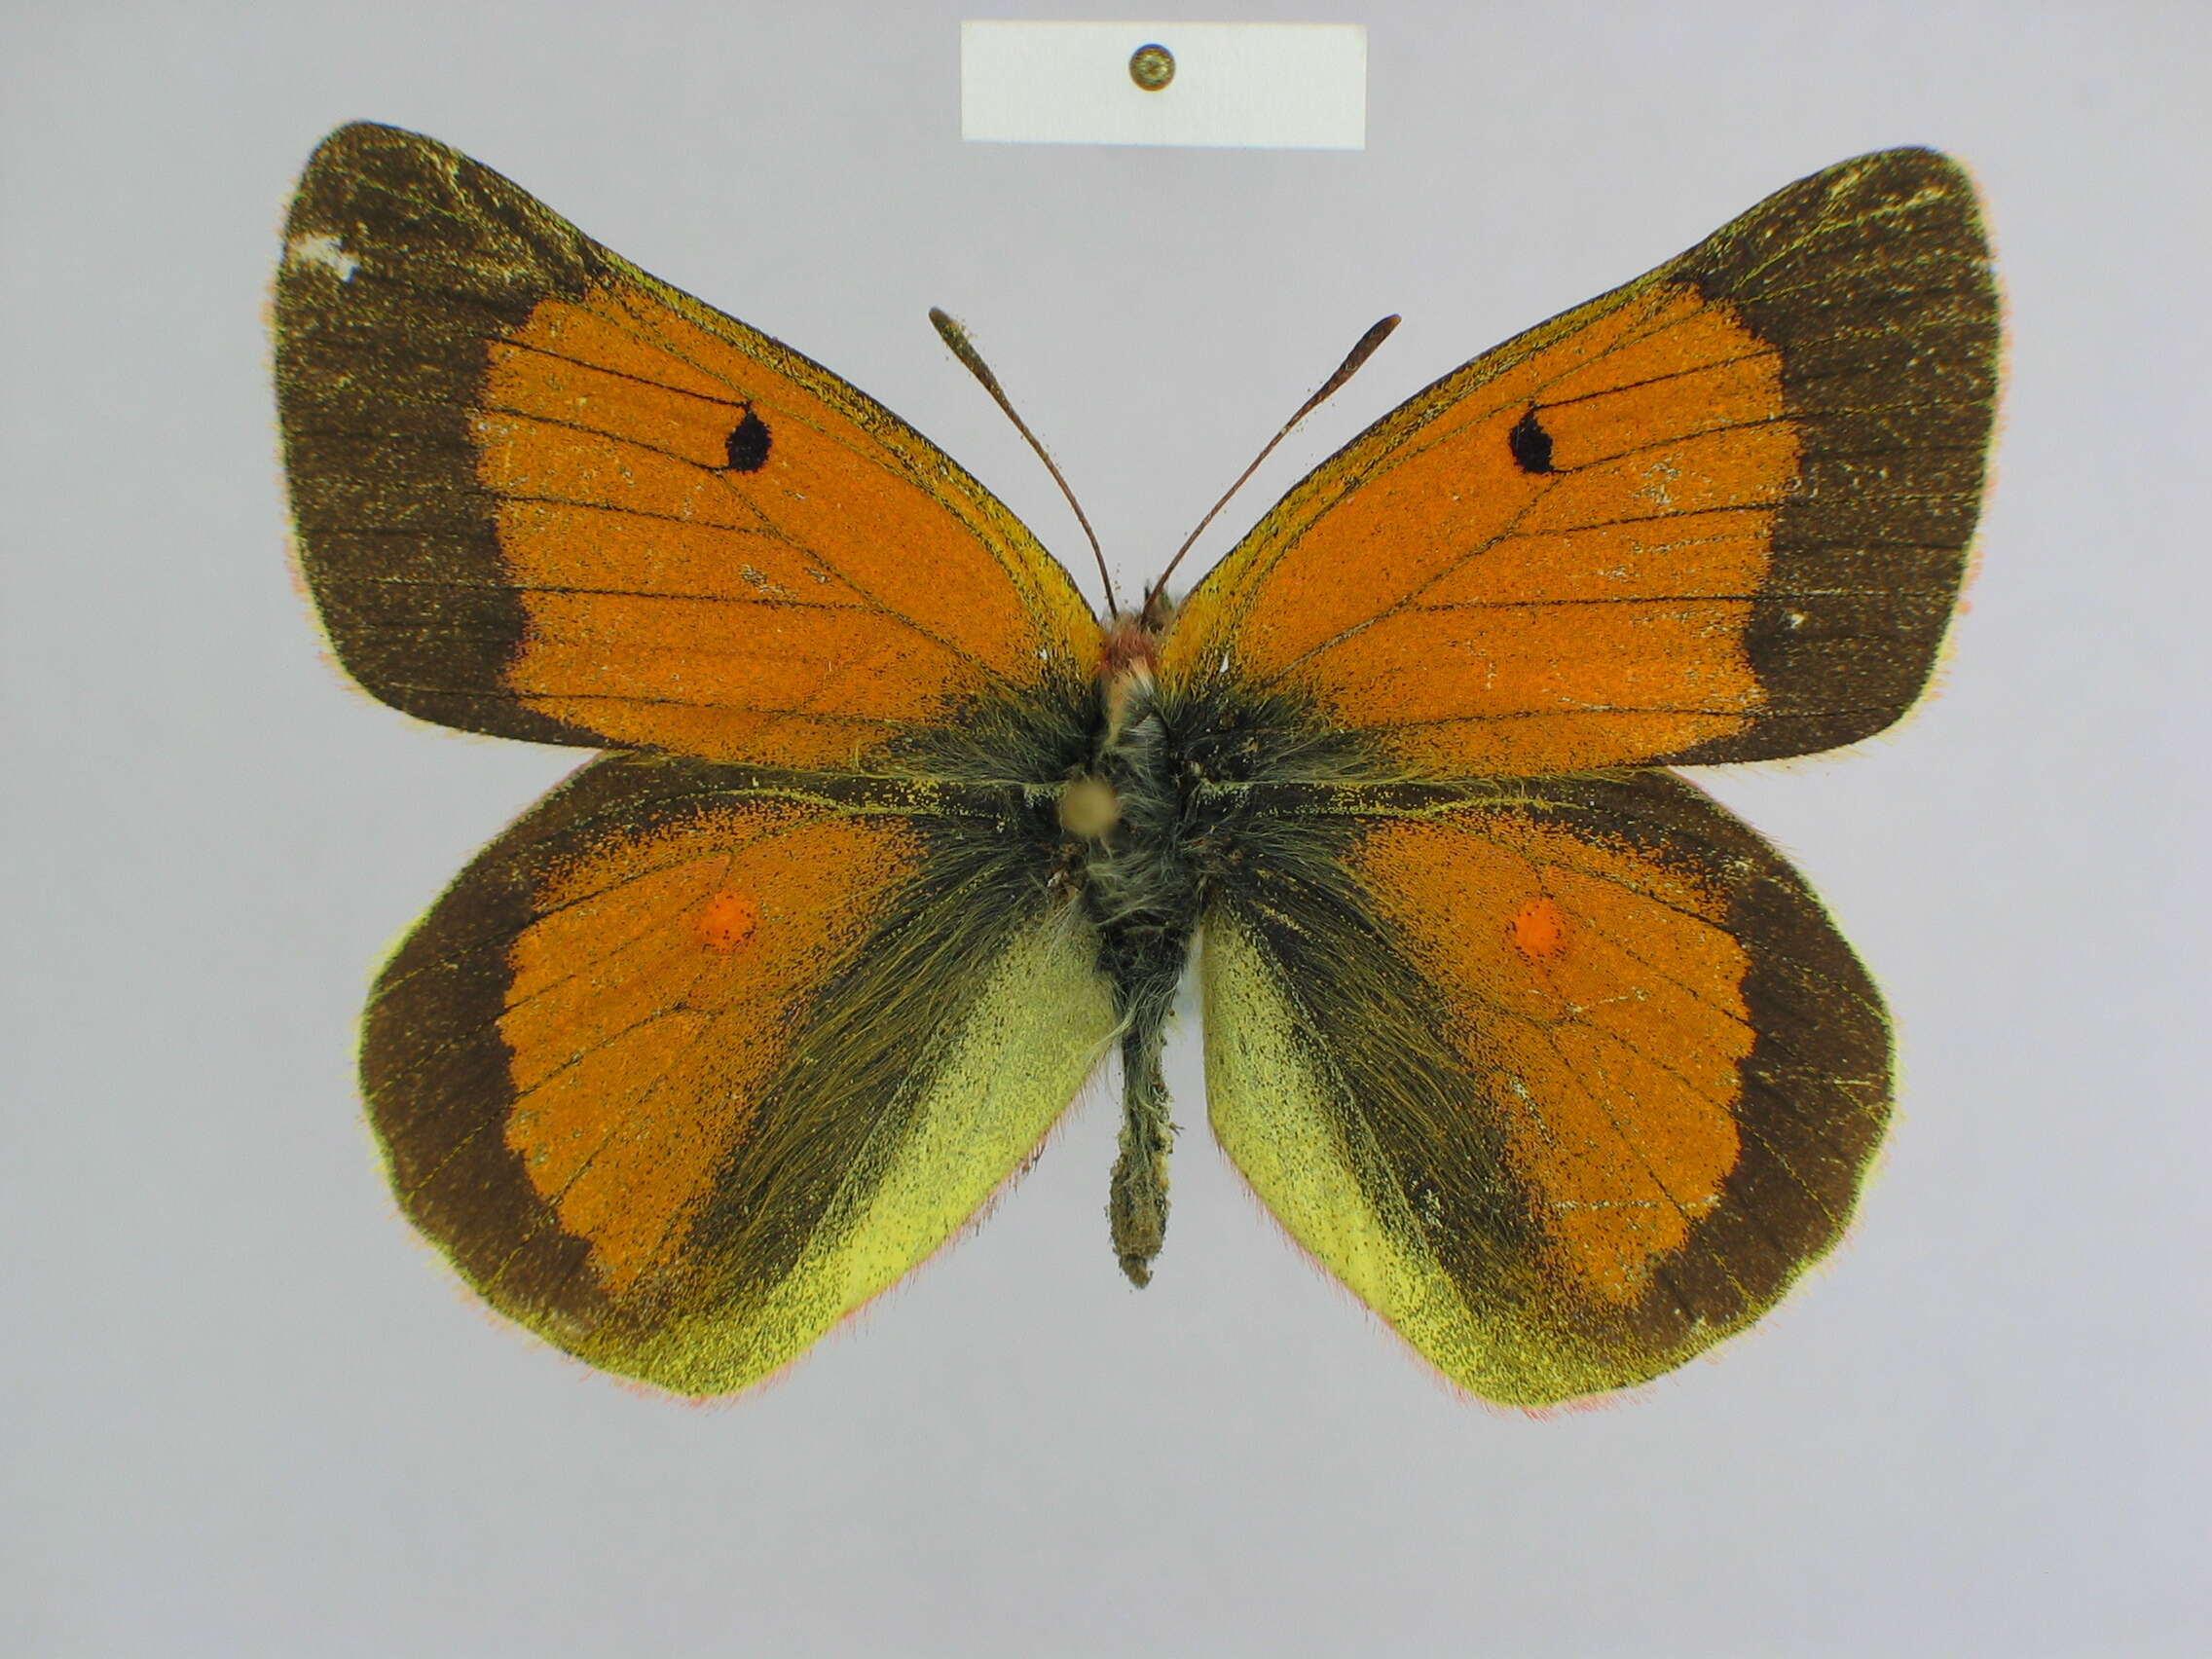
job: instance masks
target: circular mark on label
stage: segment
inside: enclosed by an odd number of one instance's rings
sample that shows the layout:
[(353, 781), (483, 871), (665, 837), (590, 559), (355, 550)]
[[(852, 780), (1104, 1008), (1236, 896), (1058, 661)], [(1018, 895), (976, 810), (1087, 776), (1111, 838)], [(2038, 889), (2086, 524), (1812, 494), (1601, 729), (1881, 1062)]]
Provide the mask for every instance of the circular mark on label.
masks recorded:
[(1128, 71), (1131, 79), (1139, 89), (1149, 92), (1164, 91), (1174, 77), (1176, 66), (1172, 54), (1163, 46), (1155, 43), (1141, 46), (1132, 54), (1128, 63)]

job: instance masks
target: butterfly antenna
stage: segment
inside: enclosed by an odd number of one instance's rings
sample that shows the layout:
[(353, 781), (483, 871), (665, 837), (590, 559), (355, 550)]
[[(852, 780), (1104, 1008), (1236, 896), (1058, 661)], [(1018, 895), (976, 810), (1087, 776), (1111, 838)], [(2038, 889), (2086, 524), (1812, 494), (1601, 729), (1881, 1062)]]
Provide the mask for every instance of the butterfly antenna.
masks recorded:
[(1292, 416), (1198, 523), (1147, 592), (1143, 614), (1151, 616), (1173, 571), (1221, 510), (1283, 440), (1304, 420), (1345, 385), (1357, 372), (1398, 325), (1402, 317), (1393, 313), (1373, 324), (1353, 347), (1337, 370)]
[(1096, 536), (1073, 491), (1048, 452), (1014, 409), (992, 370), (980, 355), (964, 326), (940, 308), (932, 308), (928, 314), (940, 338), (988, 392), (1039, 457), (1062, 492), (1089, 542), (1105, 590), (1107, 613), (1110, 617), (1118, 611), (1113, 582)]

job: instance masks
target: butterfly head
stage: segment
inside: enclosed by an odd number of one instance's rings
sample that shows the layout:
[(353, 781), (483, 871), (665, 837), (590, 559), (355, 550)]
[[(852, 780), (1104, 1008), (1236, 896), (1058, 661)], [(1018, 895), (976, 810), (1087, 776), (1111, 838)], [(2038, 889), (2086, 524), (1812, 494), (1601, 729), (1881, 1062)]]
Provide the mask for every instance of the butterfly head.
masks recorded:
[(1152, 701), (1156, 663), (1163, 631), (1152, 622), (1149, 606), (1146, 613), (1115, 612), (1106, 630), (1097, 672), (1107, 717), (1101, 746), (1110, 751)]

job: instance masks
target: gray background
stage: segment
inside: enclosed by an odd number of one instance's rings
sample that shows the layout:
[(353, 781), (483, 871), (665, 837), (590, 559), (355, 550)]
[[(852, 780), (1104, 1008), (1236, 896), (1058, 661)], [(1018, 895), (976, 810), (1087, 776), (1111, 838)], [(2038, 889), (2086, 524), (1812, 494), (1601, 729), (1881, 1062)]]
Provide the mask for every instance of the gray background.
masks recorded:
[[(0, 535), (5, 535), (6, 1227), (0, 1647), (36, 1654), (2041, 1653), (2178, 1651), (2205, 1609), (2207, 1132), (2202, 1089), (2206, 354), (2208, 14), (2196, 5), (1384, 5), (1265, 12), (1371, 25), (1371, 145), (1364, 155), (966, 147), (957, 140), (956, 9), (946, 7), (10, 5), (0, 19)], [(1072, 475), (1127, 579), (1144, 574), (1376, 314), (1407, 313), (1386, 351), (1266, 470), (1198, 561), (1362, 423), (1480, 348), (1656, 263), (1792, 178), (1870, 147), (1928, 141), (1964, 157), (1986, 189), (2011, 312), (2010, 388), (1978, 574), (1936, 693), (1898, 730), (1850, 754), (1704, 779), (1799, 860), (1888, 988), (1901, 1031), (1901, 1117), (1851, 1241), (1756, 1333), (1632, 1398), (1538, 1420), (1459, 1401), (1281, 1240), (1210, 1145), (1189, 1025), (1173, 1058), (1186, 1124), (1168, 1255), (1141, 1297), (1113, 1270), (1101, 1213), (1115, 1115), (1094, 1088), (991, 1223), (757, 1396), (697, 1410), (613, 1384), (481, 1312), (396, 1216), (356, 1107), (350, 1050), (371, 964), (476, 847), (580, 757), (431, 729), (377, 706), (333, 672), (288, 569), (262, 313), (290, 179), (325, 129), (360, 115), (426, 129), (506, 171), (606, 241), (846, 373), (958, 454), (1071, 561), (1082, 549), (1047, 479), (923, 322), (932, 302), (963, 314)]]

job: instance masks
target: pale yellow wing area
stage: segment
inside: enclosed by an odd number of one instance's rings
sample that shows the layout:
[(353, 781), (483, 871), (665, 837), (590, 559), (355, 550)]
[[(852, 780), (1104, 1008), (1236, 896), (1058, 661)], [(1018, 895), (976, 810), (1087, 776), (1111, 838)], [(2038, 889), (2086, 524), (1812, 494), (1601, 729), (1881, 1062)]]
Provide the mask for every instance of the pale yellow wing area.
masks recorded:
[(684, 1394), (725, 1394), (764, 1378), (939, 1248), (1019, 1169), (1098, 1058), (1118, 1023), (1088, 920), (1045, 890), (986, 793), (766, 774), (663, 759), (617, 757), (589, 766), (485, 849), (379, 976), (364, 1029), (363, 1084), (403, 1208), (493, 1307), (595, 1365)]
[(944, 728), (975, 704), (1087, 683), (1098, 658), (1099, 627), (1063, 569), (983, 487), (896, 416), (825, 368), (615, 256), (499, 175), (430, 139), (386, 128), (354, 125), (326, 140), (301, 179), (276, 287), (277, 383), (302, 564), (340, 658), (369, 691), (414, 714), (469, 729), (556, 742), (659, 750), (724, 761), (838, 769), (868, 766), (917, 728)]

